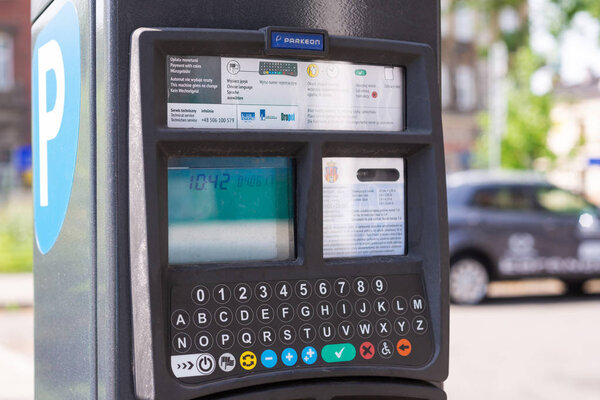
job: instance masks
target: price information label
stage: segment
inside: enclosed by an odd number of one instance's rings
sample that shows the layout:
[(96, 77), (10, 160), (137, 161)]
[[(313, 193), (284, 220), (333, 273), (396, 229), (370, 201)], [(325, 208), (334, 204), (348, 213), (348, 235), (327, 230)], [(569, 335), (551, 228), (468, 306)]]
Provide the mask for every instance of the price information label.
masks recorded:
[(169, 55), (166, 59), (167, 79), (167, 125), (172, 128), (274, 129), (370, 130), (375, 131), (402, 131), (404, 126), (404, 76), (402, 68), (389, 66), (361, 65), (341, 62), (323, 61), (302, 61), (244, 58), (231, 58)]

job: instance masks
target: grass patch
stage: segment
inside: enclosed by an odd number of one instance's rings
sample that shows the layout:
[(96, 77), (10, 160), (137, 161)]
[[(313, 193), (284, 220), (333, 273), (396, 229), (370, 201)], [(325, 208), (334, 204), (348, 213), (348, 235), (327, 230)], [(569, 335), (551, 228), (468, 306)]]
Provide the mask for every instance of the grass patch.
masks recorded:
[(30, 194), (13, 196), (8, 202), (0, 203), (0, 273), (32, 272), (33, 266), (33, 213)]

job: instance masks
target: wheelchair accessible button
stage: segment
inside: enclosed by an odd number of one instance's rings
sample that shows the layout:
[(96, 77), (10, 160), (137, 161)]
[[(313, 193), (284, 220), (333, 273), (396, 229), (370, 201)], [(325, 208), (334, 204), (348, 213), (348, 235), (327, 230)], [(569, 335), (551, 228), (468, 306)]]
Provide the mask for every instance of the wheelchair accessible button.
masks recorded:
[(263, 366), (267, 368), (271, 368), (275, 366), (277, 362), (277, 354), (272, 350), (265, 350), (261, 355), (261, 362)]
[(356, 350), (354, 346), (350, 343), (343, 343), (341, 344), (332, 344), (324, 346), (321, 352), (321, 355), (324, 361), (330, 363), (351, 361), (355, 358), (356, 354)]
[(301, 355), (302, 359), (306, 364), (310, 365), (315, 363), (318, 357), (318, 354), (315, 348), (311, 346), (306, 346), (303, 350)]
[(287, 366), (292, 366), (296, 364), (297, 360), (297, 353), (294, 349), (290, 348), (287, 348), (283, 350), (282, 355), (282, 362)]

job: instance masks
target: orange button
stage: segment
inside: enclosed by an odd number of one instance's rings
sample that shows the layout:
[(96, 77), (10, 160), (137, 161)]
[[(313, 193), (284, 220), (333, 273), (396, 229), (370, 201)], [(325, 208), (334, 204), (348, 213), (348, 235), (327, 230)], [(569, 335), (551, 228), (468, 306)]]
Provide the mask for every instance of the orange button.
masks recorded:
[(412, 346), (409, 340), (405, 339), (400, 339), (397, 343), (396, 347), (397, 351), (400, 355), (404, 357), (409, 355), (411, 353), (412, 347)]

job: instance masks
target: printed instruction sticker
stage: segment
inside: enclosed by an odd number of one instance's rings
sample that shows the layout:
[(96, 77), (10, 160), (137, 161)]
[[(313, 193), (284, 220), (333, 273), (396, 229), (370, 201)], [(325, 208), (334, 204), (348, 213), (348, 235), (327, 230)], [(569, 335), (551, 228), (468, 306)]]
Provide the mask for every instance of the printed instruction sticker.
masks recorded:
[(323, 158), (323, 258), (333, 258), (405, 255), (405, 207), (404, 158)]
[(168, 55), (166, 59), (167, 111), (167, 125), (172, 128), (268, 129), (289, 130), (301, 129), (318, 130), (344, 130), (399, 131), (404, 130), (404, 73), (401, 67), (353, 64), (345, 62), (216, 57), (212, 56), (188, 56)]

